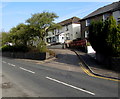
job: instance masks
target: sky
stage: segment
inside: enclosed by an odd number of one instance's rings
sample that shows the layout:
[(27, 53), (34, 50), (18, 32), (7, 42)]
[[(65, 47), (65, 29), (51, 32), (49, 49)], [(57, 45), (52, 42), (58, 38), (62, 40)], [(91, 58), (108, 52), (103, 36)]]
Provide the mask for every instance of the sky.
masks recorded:
[(1, 29), (0, 31), (3, 31), (8, 32), (11, 28), (16, 26), (17, 25), (21, 23), (25, 23), (26, 20), (32, 16), (32, 14), (38, 13), (42, 13), (43, 11), (47, 11), (56, 13), (56, 14), (60, 17), (55, 20), (56, 24), (57, 23), (62, 21), (66, 19), (68, 19), (74, 16), (81, 18), (81, 19), (95, 10), (108, 4), (113, 3), (111, 2), (2, 2), (2, 5), (1, 3), (0, 8), (2, 8), (2, 13), (0, 13), (1, 18), (2, 16), (2, 21), (1, 23), (3, 24), (0, 24), (2, 28)]

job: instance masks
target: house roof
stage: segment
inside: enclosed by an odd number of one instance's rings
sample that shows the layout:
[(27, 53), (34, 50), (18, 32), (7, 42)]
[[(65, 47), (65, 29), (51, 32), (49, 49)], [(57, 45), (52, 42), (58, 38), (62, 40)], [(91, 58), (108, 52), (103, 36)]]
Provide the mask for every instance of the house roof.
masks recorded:
[(79, 24), (80, 22), (79, 23), (80, 18), (76, 17), (71, 17), (73, 18), (70, 18), (61, 22), (57, 23), (63, 26), (66, 25), (74, 23)]
[(116, 2), (113, 2), (113, 3), (100, 8), (91, 13), (82, 19), (83, 20), (94, 16), (108, 12), (113, 11), (120, 10), (120, 1)]

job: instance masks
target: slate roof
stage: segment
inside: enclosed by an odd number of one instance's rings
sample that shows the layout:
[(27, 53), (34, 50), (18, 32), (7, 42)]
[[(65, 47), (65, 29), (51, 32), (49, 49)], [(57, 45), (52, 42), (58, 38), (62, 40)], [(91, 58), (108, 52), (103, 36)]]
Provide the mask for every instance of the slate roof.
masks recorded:
[(61, 24), (62, 26), (74, 23), (79, 24), (80, 22), (79, 23), (80, 19), (81, 18), (76, 17), (72, 17), (72, 18), (65, 20), (57, 24)]
[(116, 2), (113, 2), (113, 3), (100, 8), (91, 13), (82, 19), (82, 20), (85, 19), (95, 16), (101, 14), (112, 11), (120, 10), (120, 1)]

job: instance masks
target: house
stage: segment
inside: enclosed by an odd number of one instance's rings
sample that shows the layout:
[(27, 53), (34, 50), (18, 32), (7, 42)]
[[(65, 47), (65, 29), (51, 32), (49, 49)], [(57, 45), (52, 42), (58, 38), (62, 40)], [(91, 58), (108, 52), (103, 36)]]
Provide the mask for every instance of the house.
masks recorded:
[(87, 38), (88, 38), (88, 32), (89, 34), (88, 27), (92, 21), (103, 20), (103, 21), (110, 17), (111, 16), (113, 16), (116, 20), (118, 25), (120, 22), (120, 1), (116, 2), (113, 2), (113, 3), (100, 8), (91, 13), (85, 17), (81, 20), (80, 19), (81, 27), (81, 37), (82, 39)]
[(80, 22), (79, 21), (80, 19), (76, 17), (72, 17), (72, 18), (65, 20), (57, 24), (59, 24), (63, 27), (60, 29), (55, 29), (52, 31), (48, 32), (48, 35), (46, 37), (46, 41), (51, 44), (60, 43), (62, 44), (63, 43), (67, 40), (72, 40), (76, 39), (81, 38), (80, 31)]

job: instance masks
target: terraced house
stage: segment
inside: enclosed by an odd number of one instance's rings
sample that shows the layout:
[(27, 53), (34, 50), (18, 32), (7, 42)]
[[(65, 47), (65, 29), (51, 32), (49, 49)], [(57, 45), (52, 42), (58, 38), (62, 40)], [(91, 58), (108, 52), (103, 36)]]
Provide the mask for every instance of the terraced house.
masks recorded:
[(67, 40), (72, 40), (76, 39), (81, 38), (80, 31), (80, 24), (79, 20), (81, 20), (77, 17), (72, 17), (72, 18), (65, 20), (57, 24), (59, 24), (63, 27), (60, 29), (54, 29), (53, 33), (52, 31), (47, 33), (49, 34), (46, 36), (46, 41), (51, 44), (59, 43), (63, 43)]
[(88, 27), (92, 21), (103, 20), (103, 21), (110, 17), (111, 16), (113, 16), (116, 20), (118, 25), (119, 22), (120, 24), (120, 1), (116, 2), (115, 2), (111, 4), (107, 5), (96, 10), (85, 17), (81, 20), (80, 19), (81, 27), (81, 37), (82, 39), (87, 38), (88, 38), (89, 30), (88, 32)]

